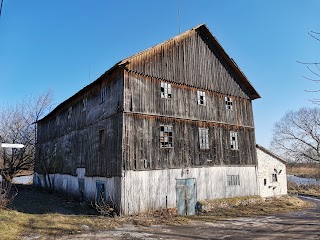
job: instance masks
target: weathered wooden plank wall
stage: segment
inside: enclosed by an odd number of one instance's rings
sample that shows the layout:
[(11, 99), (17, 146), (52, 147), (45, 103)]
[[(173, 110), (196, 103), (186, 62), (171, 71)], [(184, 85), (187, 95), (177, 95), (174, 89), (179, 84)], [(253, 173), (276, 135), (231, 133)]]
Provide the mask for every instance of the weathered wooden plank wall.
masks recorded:
[[(83, 93), (72, 98), (53, 114), (38, 123), (38, 130), (37, 149), (35, 165), (35, 171), (41, 173), (45, 171), (44, 167), (49, 169), (49, 173), (61, 173), (75, 175), (77, 167), (85, 167), (87, 176), (121, 176), (121, 155), (122, 127), (123, 93), (123, 70), (119, 69), (110, 76), (105, 77), (100, 83), (93, 86)], [(105, 144), (99, 149), (99, 131), (104, 128), (105, 136)], [(103, 87), (106, 87), (106, 98), (105, 102), (101, 103), (100, 94)], [(87, 97), (87, 103), (86, 110), (83, 112), (83, 99)], [(68, 110), (72, 107), (71, 117), (68, 119)], [(57, 125), (57, 115), (60, 123)]]
[(225, 62), (213, 46), (206, 40), (206, 36), (202, 36), (201, 31), (189, 31), (189, 34), (185, 34), (178, 36), (173, 39), (134, 56), (128, 59), (127, 69), (140, 74), (154, 77), (170, 81), (174, 83), (197, 87), (201, 89), (210, 90), (229, 95), (245, 98), (251, 98), (246, 89), (242, 86), (237, 76)]
[[(251, 128), (240, 127), (236, 126), (199, 121), (195, 121), (165, 117), (149, 116), (140, 114), (126, 113), (124, 119), (124, 150), (123, 161), (125, 170), (141, 170), (201, 166), (224, 165), (256, 165), (256, 155), (254, 141), (254, 130)], [(160, 148), (160, 125), (173, 125), (173, 148)], [(205, 127), (209, 129), (209, 145), (210, 149), (206, 150), (200, 149), (199, 136), (199, 127)], [(231, 150), (230, 145), (230, 131), (236, 131), (238, 135), (239, 150)]]
[(165, 82), (156, 78), (141, 76), (132, 72), (125, 72), (125, 91), (124, 110), (126, 111), (164, 116), (173, 116), (179, 118), (208, 121), (221, 122), (229, 124), (254, 127), (253, 118), (252, 104), (250, 99), (242, 98), (235, 96), (231, 97), (233, 103), (232, 110), (227, 110), (225, 100), (226, 95), (210, 90), (204, 90), (206, 99), (206, 105), (199, 105), (197, 101), (197, 92), (199, 88), (192, 87), (179, 84), (171, 84), (172, 91), (171, 98), (161, 98), (161, 82)]

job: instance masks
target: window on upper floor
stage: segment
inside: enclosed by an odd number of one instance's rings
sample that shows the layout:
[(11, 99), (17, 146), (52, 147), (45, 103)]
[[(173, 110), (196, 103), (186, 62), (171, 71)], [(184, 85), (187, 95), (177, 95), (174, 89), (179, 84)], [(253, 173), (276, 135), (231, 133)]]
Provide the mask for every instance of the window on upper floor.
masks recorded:
[(240, 185), (240, 179), (239, 175), (227, 175), (227, 182), (228, 186), (235, 186)]
[(238, 144), (238, 139), (237, 132), (232, 132), (234, 131), (230, 132), (230, 146), (231, 150), (237, 150), (239, 149)]
[(72, 107), (69, 107), (68, 112), (67, 118), (70, 119), (72, 115)]
[(99, 132), (99, 147), (98, 149), (99, 151), (102, 150), (105, 144), (105, 131), (104, 129), (100, 129)]
[(107, 94), (107, 90), (106, 86), (102, 88), (100, 94), (100, 102), (102, 103), (106, 101)]
[(82, 102), (82, 111), (85, 112), (87, 108), (87, 97), (85, 97)]
[(232, 98), (228, 97), (225, 97), (225, 102), (226, 110), (233, 110), (233, 103)]
[(203, 91), (197, 91), (197, 101), (199, 105), (206, 105), (206, 99), (205, 92)]
[(170, 98), (172, 97), (172, 93), (171, 84), (163, 82), (161, 82), (161, 98)]
[(60, 116), (56, 116), (56, 125), (60, 125)]
[(199, 135), (200, 149), (209, 149), (209, 144), (208, 129), (206, 128), (199, 128)]
[(173, 146), (173, 127), (170, 125), (161, 125), (160, 128), (160, 148), (172, 148)]

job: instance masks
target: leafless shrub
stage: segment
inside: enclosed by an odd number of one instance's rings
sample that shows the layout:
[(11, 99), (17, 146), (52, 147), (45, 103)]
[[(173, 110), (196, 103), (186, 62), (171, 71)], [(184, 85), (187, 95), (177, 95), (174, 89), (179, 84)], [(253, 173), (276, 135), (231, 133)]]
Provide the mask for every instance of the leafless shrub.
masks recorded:
[[(3, 183), (1, 187), (0, 185), (0, 209), (3, 209), (7, 207), (9, 203), (11, 203), (15, 197), (18, 193), (18, 190), (15, 185), (14, 185), (10, 182), (4, 182), (4, 185)], [(0, 183), (1, 185), (1, 181)]]

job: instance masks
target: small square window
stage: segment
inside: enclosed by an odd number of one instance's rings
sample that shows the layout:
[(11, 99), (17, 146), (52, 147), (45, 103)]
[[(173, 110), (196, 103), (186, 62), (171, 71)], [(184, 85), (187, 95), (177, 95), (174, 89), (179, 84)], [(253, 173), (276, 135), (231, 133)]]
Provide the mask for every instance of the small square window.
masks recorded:
[(237, 136), (237, 132), (230, 132), (230, 146), (232, 150), (237, 150), (239, 149)]
[(199, 135), (200, 149), (209, 149), (209, 144), (208, 129), (206, 128), (199, 128)]
[(206, 105), (206, 96), (204, 91), (197, 91), (197, 101), (199, 105)]
[(232, 98), (228, 97), (225, 97), (225, 102), (226, 110), (233, 110), (233, 105)]
[(161, 82), (161, 98), (170, 98), (172, 97), (172, 93), (171, 84), (163, 82)]
[(173, 146), (173, 132), (172, 134), (173, 129), (171, 125), (161, 125), (160, 128), (160, 148), (172, 148)]
[(235, 186), (240, 185), (240, 179), (239, 175), (227, 175), (227, 182), (228, 186)]

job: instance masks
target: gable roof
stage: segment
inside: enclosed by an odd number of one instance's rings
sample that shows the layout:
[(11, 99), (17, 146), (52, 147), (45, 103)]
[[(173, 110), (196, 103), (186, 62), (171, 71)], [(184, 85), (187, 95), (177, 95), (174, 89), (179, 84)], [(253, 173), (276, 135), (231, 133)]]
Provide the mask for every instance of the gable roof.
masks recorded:
[(188, 36), (192, 33), (196, 32), (200, 32), (205, 35), (208, 41), (213, 44), (218, 52), (231, 69), (236, 73), (239, 78), (241, 82), (249, 92), (251, 99), (255, 99), (260, 98), (259, 94), (254, 88), (250, 82), (238, 66), (234, 61), (224, 50), (218, 41), (211, 33), (204, 23), (189, 30), (163, 42), (152, 47), (144, 50), (122, 60), (117, 63), (104, 73), (101, 76), (91, 83), (83, 88), (75, 94), (60, 104), (55, 108), (47, 115), (41, 119), (36, 122), (39, 122), (51, 116), (55, 113), (62, 109), (65, 104), (79, 96), (92, 86), (100, 83), (104, 77), (109, 75), (118, 68), (123, 68), (135, 57), (148, 52), (160, 46), (165, 44)]
[(257, 148), (269, 155), (275, 158), (281, 162), (285, 164), (287, 164), (287, 162), (280, 157), (269, 150), (265, 148), (260, 145), (256, 144), (256, 148)]
[(152, 51), (153, 49), (161, 47), (161, 46), (180, 39), (183, 38), (187, 37), (191, 34), (195, 32), (200, 33), (205, 36), (208, 41), (213, 45), (219, 54), (223, 59), (226, 63), (234, 72), (239, 78), (240, 81), (243, 85), (248, 91), (250, 95), (252, 100), (256, 99), (261, 98), (261, 97), (257, 91), (255, 90), (253, 86), (232, 58), (229, 57), (229, 56), (224, 50), (218, 41), (212, 34), (206, 26), (204, 23), (185, 32), (165, 41), (150, 48), (144, 50), (120, 61), (118, 64), (125, 65), (129, 63), (132, 59), (138, 56)]

